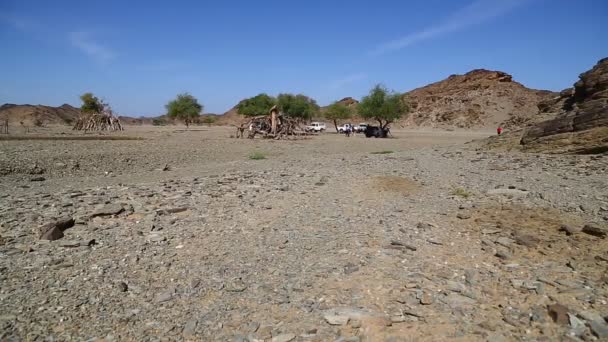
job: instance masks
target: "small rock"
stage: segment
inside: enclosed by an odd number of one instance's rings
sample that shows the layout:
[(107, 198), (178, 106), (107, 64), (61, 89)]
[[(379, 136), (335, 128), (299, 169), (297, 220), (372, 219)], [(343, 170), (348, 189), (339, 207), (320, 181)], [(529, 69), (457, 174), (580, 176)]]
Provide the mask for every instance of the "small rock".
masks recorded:
[(331, 325), (345, 325), (349, 322), (349, 317), (345, 315), (334, 314), (330, 313), (327, 313), (323, 316), (327, 323)]
[(30, 178), (30, 181), (33, 182), (39, 182), (47, 180), (45, 179), (47, 178), (40, 176), (36, 176), (38, 177), (34, 177)]
[(514, 237), (517, 244), (531, 248), (536, 247), (540, 241), (541, 240), (529, 234), (525, 234), (517, 233)]
[(432, 294), (428, 292), (424, 291), (426, 292), (423, 292), (419, 299), (420, 300), (420, 304), (425, 305), (429, 305), (433, 304), (434, 300), (434, 298)]
[(417, 247), (405, 243), (397, 240), (392, 240), (390, 244), (390, 246), (395, 247), (400, 247), (396, 249), (398, 249), (401, 247), (412, 251), (416, 251), (417, 249)]
[(193, 319), (189, 321), (188, 321), (184, 327), (182, 331), (183, 336), (187, 338), (191, 338), (194, 337), (196, 330), (197, 325), (199, 320)]
[(586, 328), (585, 323), (576, 317), (575, 315), (568, 313), (568, 316), (571, 328), (571, 333), (575, 336), (580, 336), (584, 334), (586, 330)]
[(174, 291), (174, 290), (171, 289), (161, 293), (158, 296), (157, 294), (156, 301), (157, 303), (161, 303), (166, 302), (172, 299)]
[(607, 339), (608, 339), (608, 324), (603, 320), (595, 320), (590, 322), (589, 321), (589, 326), (593, 334), (602, 340)]
[(471, 218), (471, 214), (469, 213), (458, 213), (457, 216), (457, 218), (465, 220), (463, 219), (469, 219)]
[(436, 226), (430, 223), (423, 222), (419, 222), (416, 227), (419, 229), (424, 230), (429, 230), (435, 227)]
[(495, 256), (501, 259), (506, 260), (511, 259), (512, 257), (511, 253), (507, 250), (503, 248), (496, 250)]
[(608, 234), (608, 228), (602, 227), (598, 225), (594, 224), (587, 224), (582, 228), (582, 232), (583, 232), (590, 235), (602, 238), (606, 238)]
[(559, 231), (562, 231), (566, 233), (566, 235), (572, 235), (577, 233), (581, 231), (583, 229), (578, 228), (568, 225), (561, 225)]
[(568, 309), (564, 306), (560, 304), (552, 304), (547, 307), (549, 315), (555, 323), (562, 325), (568, 325), (569, 323)]
[(40, 239), (48, 240), (52, 241), (60, 239), (64, 236), (63, 231), (74, 226), (75, 222), (74, 218), (65, 218), (52, 222), (46, 224), (38, 228), (39, 236)]
[(128, 290), (128, 286), (124, 281), (123, 283), (122, 281), (118, 283), (117, 286), (120, 292), (127, 292)]
[(226, 291), (231, 292), (242, 292), (246, 290), (248, 286), (243, 282), (241, 278), (236, 278), (226, 284), (225, 289)]
[(272, 336), (271, 342), (288, 342), (293, 341), (296, 337), (296, 335), (289, 333), (284, 333), (277, 336), (273, 337)]
[(92, 218), (102, 216), (108, 216), (115, 215), (119, 214), (124, 211), (124, 208), (119, 204), (111, 204), (103, 207), (94, 211), (90, 216), (90, 218)]
[(495, 243), (503, 246), (508, 248), (508, 246), (509, 248), (514, 241), (515, 243), (515, 241), (509, 238), (505, 237), (500, 237), (495, 240)]

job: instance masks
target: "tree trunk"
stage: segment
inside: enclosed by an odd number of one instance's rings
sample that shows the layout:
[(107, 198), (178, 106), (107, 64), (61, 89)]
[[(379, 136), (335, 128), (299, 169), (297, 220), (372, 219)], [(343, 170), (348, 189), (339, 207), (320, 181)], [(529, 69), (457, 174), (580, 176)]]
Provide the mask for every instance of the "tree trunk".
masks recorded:
[(334, 119), (333, 122), (335, 127), (336, 133), (339, 133), (337, 125), (337, 120)]
[(189, 123), (190, 123), (188, 119), (186, 119), (185, 122), (187, 129), (189, 129)]
[(277, 111), (276, 106), (274, 106), (271, 110), (271, 133), (274, 135), (276, 135), (277, 125), (277, 115), (278, 109)]

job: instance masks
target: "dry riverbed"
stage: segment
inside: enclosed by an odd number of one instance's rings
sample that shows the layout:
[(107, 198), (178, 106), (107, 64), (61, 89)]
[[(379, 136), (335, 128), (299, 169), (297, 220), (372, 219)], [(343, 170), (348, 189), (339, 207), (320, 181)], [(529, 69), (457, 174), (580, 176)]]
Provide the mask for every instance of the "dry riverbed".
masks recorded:
[[(176, 340), (232, 341), (386, 341), (437, 340), (475, 341), (530, 340), (608, 340), (608, 156), (558, 156), (485, 151), (469, 141), (487, 136), (484, 132), (394, 131), (395, 139), (367, 139), (360, 135), (349, 138), (330, 133), (295, 141), (271, 141), (228, 138), (234, 132), (229, 128), (129, 127), (126, 132), (113, 135), (140, 138), (136, 140), (0, 140), (0, 340), (122, 340), (145, 341)], [(39, 136), (70, 137), (81, 134), (56, 129), (34, 133)]]

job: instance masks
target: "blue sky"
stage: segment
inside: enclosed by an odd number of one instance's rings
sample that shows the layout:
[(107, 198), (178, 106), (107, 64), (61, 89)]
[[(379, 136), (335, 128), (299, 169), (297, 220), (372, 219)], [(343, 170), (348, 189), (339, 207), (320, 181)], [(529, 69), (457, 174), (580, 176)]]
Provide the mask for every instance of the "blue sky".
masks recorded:
[(182, 92), (190, 92), (205, 105), (205, 112), (223, 113), (242, 99), (263, 92), (275, 95), (281, 92), (302, 93), (314, 97), (322, 106), (346, 96), (361, 98), (376, 82), (401, 92), (440, 80), (452, 74), (483, 68), (508, 72), (518, 81), (532, 88), (558, 90), (571, 86), (579, 74), (593, 66), (599, 59), (608, 56), (608, 0), (517, 0), (331, 1), (311, 0), (303, 2), (275, 1), (142, 1), (0, 0), (0, 102), (57, 105), (65, 103), (79, 105), (78, 95), (89, 90), (107, 100), (120, 115), (149, 116), (164, 114), (164, 104)]

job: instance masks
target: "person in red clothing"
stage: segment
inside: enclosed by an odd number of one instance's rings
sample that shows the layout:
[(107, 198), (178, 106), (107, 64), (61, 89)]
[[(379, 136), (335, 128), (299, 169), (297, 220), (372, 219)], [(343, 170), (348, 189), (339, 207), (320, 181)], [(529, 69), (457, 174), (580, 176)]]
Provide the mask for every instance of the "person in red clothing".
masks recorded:
[(501, 127), (498, 127), (497, 130), (497, 134), (500, 135), (501, 135), (501, 134), (503, 130)]

